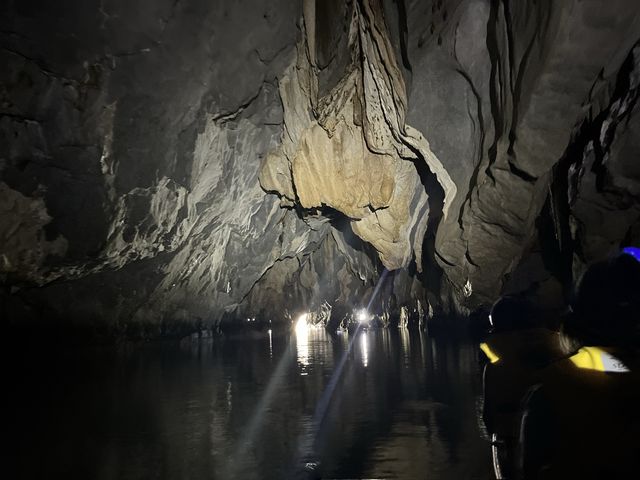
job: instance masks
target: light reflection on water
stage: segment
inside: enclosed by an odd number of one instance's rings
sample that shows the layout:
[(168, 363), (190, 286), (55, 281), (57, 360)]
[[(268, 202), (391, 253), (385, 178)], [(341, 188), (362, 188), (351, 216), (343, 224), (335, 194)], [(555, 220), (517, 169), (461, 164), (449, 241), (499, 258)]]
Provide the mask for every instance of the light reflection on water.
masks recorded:
[(401, 343), (403, 355), (404, 364), (407, 365), (410, 363), (411, 353), (410, 339), (409, 335), (409, 331), (407, 327), (399, 327), (399, 332)]
[(309, 333), (310, 327), (305, 325), (305, 328), (297, 328), (295, 334), (296, 343), (297, 361), (301, 368), (301, 375), (306, 375), (307, 373), (306, 368), (309, 364)]
[(368, 336), (367, 331), (365, 331), (360, 334), (361, 353), (362, 361), (363, 366), (366, 367), (368, 366)]
[(295, 328), (294, 334), (296, 354), (296, 360), (299, 367), (301, 376), (306, 376), (311, 370), (333, 365), (333, 346), (324, 328), (317, 326), (305, 325), (303, 328), (299, 326)]
[[(9, 433), (14, 451), (10, 453), (23, 478), (193, 478), (288, 478), (305, 475), (344, 478), (489, 478), (490, 458), (487, 442), (480, 437), (476, 411), (480, 393), (480, 377), (475, 346), (440, 342), (406, 329), (374, 330), (352, 334), (329, 335), (323, 329), (309, 328), (305, 335), (270, 333), (257, 338), (229, 338), (179, 344), (157, 344), (129, 350), (95, 349), (55, 358), (35, 359), (15, 376)], [(319, 426), (315, 422), (317, 405), (344, 355), (346, 360)], [(350, 339), (356, 340), (347, 352)]]

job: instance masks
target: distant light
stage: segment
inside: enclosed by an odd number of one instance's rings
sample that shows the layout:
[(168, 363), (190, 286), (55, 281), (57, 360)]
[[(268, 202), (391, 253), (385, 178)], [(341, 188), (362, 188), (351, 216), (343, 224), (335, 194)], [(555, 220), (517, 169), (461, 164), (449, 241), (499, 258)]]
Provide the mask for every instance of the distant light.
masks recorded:
[(364, 323), (368, 321), (369, 320), (369, 316), (367, 311), (366, 309), (362, 309), (358, 311), (357, 315), (357, 319), (359, 323)]
[(295, 330), (297, 334), (305, 334), (307, 333), (309, 329), (308, 320), (308, 313), (304, 313), (298, 317), (297, 322), (296, 320)]
[(631, 256), (640, 262), (640, 248), (638, 247), (626, 247), (624, 248), (623, 248), (622, 252)]

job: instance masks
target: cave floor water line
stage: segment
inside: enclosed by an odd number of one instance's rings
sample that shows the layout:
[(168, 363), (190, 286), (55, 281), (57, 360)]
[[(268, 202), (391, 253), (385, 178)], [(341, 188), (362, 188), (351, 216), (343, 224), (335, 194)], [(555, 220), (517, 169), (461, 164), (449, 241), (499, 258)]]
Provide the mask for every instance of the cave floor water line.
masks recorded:
[(200, 478), (204, 479), (373, 478), (490, 478), (491, 449), (478, 420), (482, 394), (477, 345), (460, 341), (430, 338), (420, 331), (395, 328), (361, 331), (351, 335), (331, 334), (321, 328), (310, 328), (305, 339), (298, 338), (292, 332), (159, 343), (135, 348), (87, 348), (52, 359), (42, 355), (24, 356), (16, 369), (8, 411), (7, 436), (11, 440), (9, 469), (21, 472), (20, 478)]

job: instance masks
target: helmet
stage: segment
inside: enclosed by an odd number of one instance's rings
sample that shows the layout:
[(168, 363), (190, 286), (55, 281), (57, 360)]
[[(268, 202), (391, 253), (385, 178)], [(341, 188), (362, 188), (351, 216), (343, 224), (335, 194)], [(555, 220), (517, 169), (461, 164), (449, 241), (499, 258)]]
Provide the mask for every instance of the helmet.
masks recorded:
[[(567, 326), (567, 331), (587, 343), (595, 345), (624, 345), (635, 344), (640, 338), (640, 263), (633, 254), (624, 250), (621, 254), (611, 259), (593, 264), (585, 273), (579, 282), (572, 307), (574, 314)], [(638, 253), (638, 249), (633, 249)]]
[(489, 319), (494, 331), (503, 331), (521, 328), (525, 328), (530, 327), (533, 319), (533, 306), (529, 300), (521, 296), (515, 295), (506, 295), (499, 298), (492, 307), (490, 312)]

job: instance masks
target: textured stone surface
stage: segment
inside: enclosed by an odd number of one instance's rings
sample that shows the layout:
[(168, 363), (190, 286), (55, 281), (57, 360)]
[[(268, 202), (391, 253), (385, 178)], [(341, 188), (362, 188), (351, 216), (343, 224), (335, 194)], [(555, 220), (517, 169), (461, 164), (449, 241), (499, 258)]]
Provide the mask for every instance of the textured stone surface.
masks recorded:
[(421, 134), (405, 124), (406, 94), (403, 76), (397, 63), (384, 19), (383, 10), (378, 2), (363, 1), (350, 4), (346, 12), (344, 37), (347, 61), (342, 75), (324, 95), (318, 93), (323, 81), (317, 59), (323, 52), (316, 51), (319, 45), (330, 43), (333, 27), (327, 23), (335, 20), (316, 17), (314, 2), (306, 2), (304, 35), (299, 45), (297, 59), (279, 83), (285, 111), (285, 131), (280, 149), (267, 158), (260, 178), (264, 190), (276, 192), (283, 197), (284, 205), (297, 204), (305, 209), (331, 207), (353, 220), (351, 226), (356, 235), (376, 248), (385, 267), (392, 269), (407, 267), (414, 257), (420, 270), (422, 266), (422, 243), (428, 219), (428, 194), (412, 161), (426, 162), (446, 193), (442, 207), (445, 216), (455, 192), (455, 186)]
[(47, 241), (43, 231), (44, 227), (52, 220), (48, 214), (42, 198), (26, 197), (19, 192), (10, 188), (4, 183), (0, 183), (0, 211), (3, 220), (0, 224), (0, 236), (2, 243), (2, 254), (0, 258), (2, 272), (15, 274), (26, 275), (38, 278), (40, 269), (48, 255), (64, 255), (67, 245), (63, 238), (57, 238), (53, 241)]
[(338, 317), (369, 301), (381, 276), (386, 277), (371, 308), (393, 314), (402, 311), (463, 312), (491, 302), (504, 290), (558, 291), (592, 262), (639, 240), (638, 54), (631, 51), (640, 38), (640, 4), (633, 0), (585, 1), (438, 0), (421, 2), (371, 0), (343, 1), (76, 0), (64, 3), (28, 0), (0, 4), (0, 253), (0, 316), (10, 324), (70, 325), (133, 335), (178, 333), (254, 316), (281, 319), (305, 309), (331, 308)]
[(591, 103), (590, 93), (595, 83), (611, 86), (623, 61), (640, 34), (640, 9), (634, 1), (617, 1), (607, 5), (592, 1), (544, 2), (524, 2), (470, 0), (413, 4), (409, 10), (408, 58), (412, 60), (412, 86), (409, 96), (409, 122), (424, 133), (459, 189), (451, 208), (454, 212), (439, 226), (436, 243), (437, 258), (458, 297), (469, 307), (490, 301), (499, 294), (507, 277), (529, 250), (535, 234), (535, 221), (547, 197), (550, 170), (559, 160), (570, 142), (571, 135), (590, 109), (598, 109), (598, 103)]
[[(214, 321), (239, 302), (258, 278), (276, 259), (304, 252), (321, 235), (290, 213), (279, 210), (258, 186), (257, 177), (261, 156), (275, 147), (280, 132), (281, 110), (274, 77), (287, 64), (296, 41), (300, 9), (291, 1), (261, 5), (243, 2), (198, 2), (107, 2), (77, 2), (66, 10), (43, 2), (4, 5), (2, 62), (10, 67), (2, 72), (2, 156), (3, 202), (25, 225), (3, 231), (4, 276), (8, 284), (20, 286), (3, 305), (22, 303), (38, 317), (40, 311), (78, 322), (113, 322)], [(30, 255), (14, 251), (20, 243)], [(64, 291), (64, 304), (57, 300)]]
[[(640, 108), (638, 101), (640, 94), (640, 45), (637, 44), (631, 51), (616, 79), (615, 87), (610, 93), (598, 92), (607, 96), (603, 101), (604, 108), (592, 118), (585, 120), (571, 149), (554, 172), (554, 182), (566, 186), (566, 195), (556, 195), (555, 202), (558, 237), (564, 241), (565, 250), (571, 254), (572, 278), (578, 278), (592, 261), (606, 258), (616, 253), (621, 246), (640, 245), (640, 165), (637, 160), (640, 149)], [(562, 238), (563, 231), (566, 238)]]

